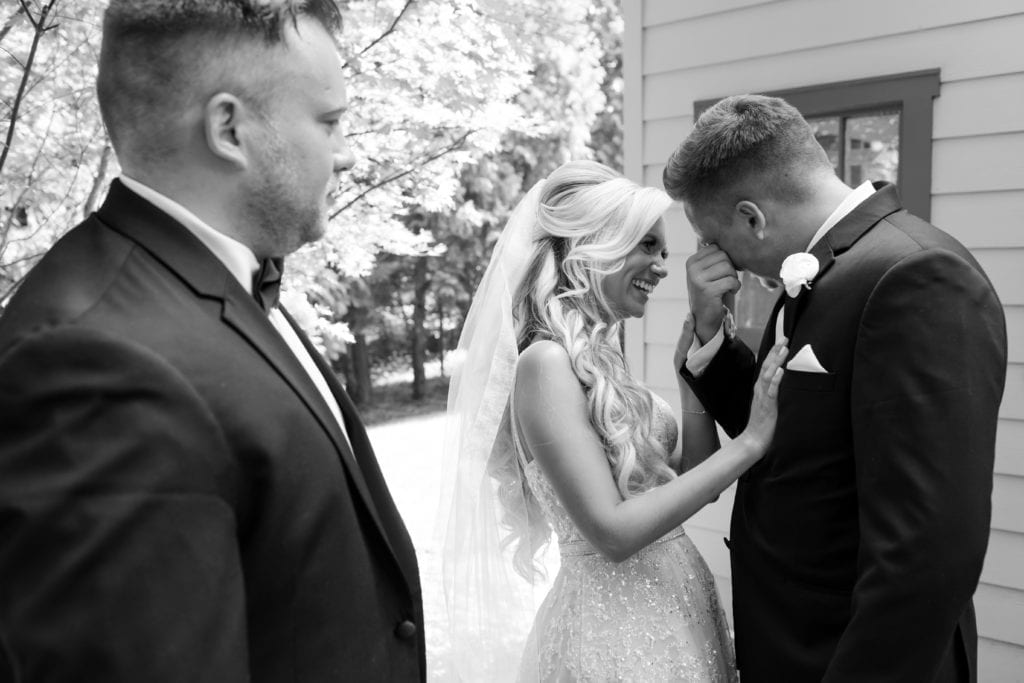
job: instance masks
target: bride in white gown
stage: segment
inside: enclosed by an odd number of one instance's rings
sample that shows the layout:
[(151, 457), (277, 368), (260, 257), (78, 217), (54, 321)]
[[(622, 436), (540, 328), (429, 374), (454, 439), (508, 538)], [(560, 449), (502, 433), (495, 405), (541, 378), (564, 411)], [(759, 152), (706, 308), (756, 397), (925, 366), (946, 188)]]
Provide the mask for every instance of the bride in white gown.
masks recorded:
[[(651, 291), (667, 275), (665, 233), (661, 216), (671, 203), (662, 191), (639, 186), (595, 162), (569, 162), (531, 190), (507, 224), (473, 302), (459, 345), (465, 361), (451, 381), (446, 452), (451, 458), (445, 533), (444, 579), (453, 653), (453, 678), (469, 681), (737, 681), (731, 638), (712, 575), (681, 525), (762, 456), (773, 434), (784, 344), (772, 350), (757, 386), (746, 431), (721, 448), (714, 425), (676, 371), (684, 417), (680, 450), (678, 426), (668, 404), (629, 375), (620, 344), (621, 321), (643, 315)], [(559, 570), (538, 609), (536, 600), (544, 575), (544, 546), (555, 532)], [(674, 357), (679, 369), (694, 335), (687, 317)]]

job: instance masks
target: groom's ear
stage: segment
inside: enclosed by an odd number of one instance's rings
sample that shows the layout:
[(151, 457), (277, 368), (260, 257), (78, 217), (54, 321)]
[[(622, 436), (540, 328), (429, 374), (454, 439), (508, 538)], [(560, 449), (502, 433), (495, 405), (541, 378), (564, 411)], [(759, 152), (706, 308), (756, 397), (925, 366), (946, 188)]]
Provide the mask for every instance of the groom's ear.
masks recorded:
[(734, 212), (734, 218), (741, 224), (743, 228), (749, 230), (757, 240), (763, 240), (765, 236), (766, 219), (765, 215), (757, 204), (748, 200), (741, 200), (735, 205)]

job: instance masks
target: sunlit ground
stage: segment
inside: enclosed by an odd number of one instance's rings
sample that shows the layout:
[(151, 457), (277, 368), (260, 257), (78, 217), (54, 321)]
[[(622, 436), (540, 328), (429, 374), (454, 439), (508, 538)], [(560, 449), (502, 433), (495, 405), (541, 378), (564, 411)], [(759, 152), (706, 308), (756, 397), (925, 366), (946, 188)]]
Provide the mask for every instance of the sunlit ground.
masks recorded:
[(444, 432), (444, 412), (412, 417), (370, 427), (368, 432), (387, 482), (416, 548), (423, 590), (429, 679), (434, 682), (449, 678), (444, 665), (449, 644), (443, 617), (444, 609), (441, 575), (440, 550), (433, 536), (440, 488), (442, 447)]

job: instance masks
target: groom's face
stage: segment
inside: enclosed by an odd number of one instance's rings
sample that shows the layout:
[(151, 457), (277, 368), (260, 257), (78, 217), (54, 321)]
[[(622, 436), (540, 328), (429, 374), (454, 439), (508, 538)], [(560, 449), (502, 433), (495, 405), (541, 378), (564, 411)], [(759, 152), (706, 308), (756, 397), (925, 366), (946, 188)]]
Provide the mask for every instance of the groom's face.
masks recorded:
[(758, 275), (770, 277), (774, 276), (770, 251), (764, 239), (763, 225), (759, 226), (757, 217), (738, 210), (726, 211), (716, 211), (712, 209), (698, 209), (688, 203), (684, 203), (684, 211), (699, 241), (703, 244), (714, 244), (724, 251), (737, 270), (746, 270)]

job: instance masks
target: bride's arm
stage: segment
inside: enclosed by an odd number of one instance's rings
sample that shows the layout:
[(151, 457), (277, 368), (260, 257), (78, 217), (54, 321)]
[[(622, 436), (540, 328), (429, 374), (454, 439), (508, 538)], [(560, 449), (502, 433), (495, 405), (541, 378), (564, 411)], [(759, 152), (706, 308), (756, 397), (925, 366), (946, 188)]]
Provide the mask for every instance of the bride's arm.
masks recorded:
[(699, 465), (679, 477), (640, 496), (623, 500), (614, 482), (600, 438), (589, 422), (586, 397), (563, 348), (553, 342), (540, 342), (525, 350), (519, 360), (515, 390), (515, 417), (529, 453), (536, 459), (555, 489), (559, 499), (585, 538), (603, 555), (614, 562), (624, 560), (678, 526), (712, 500), (763, 455), (774, 429), (776, 397), (781, 376), (780, 364), (785, 355), (785, 346), (773, 349), (760, 376), (747, 429)]

